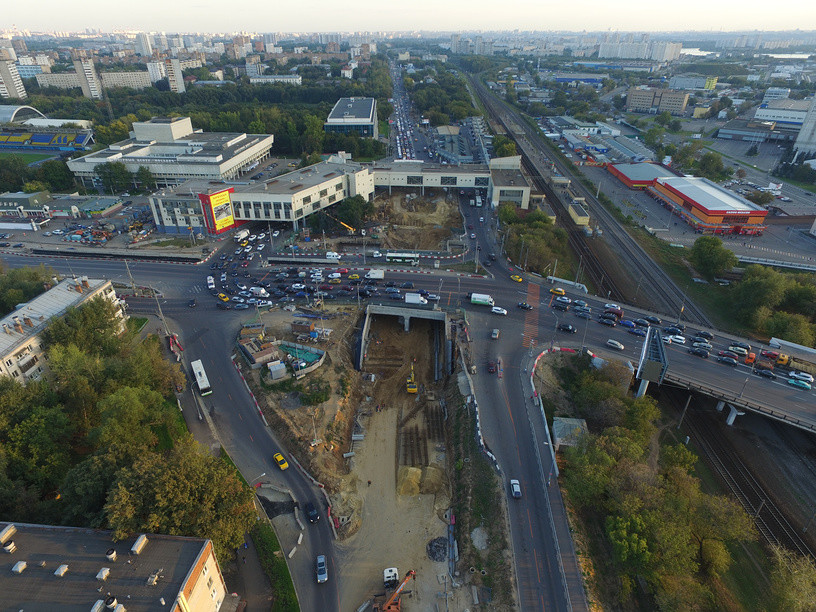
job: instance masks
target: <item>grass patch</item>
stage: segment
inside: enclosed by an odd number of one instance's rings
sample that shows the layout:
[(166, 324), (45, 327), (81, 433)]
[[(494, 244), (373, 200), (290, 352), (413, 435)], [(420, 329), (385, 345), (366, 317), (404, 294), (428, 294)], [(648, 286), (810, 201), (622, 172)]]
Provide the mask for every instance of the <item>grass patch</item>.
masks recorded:
[(145, 317), (132, 317), (132, 316), (127, 319), (127, 323), (128, 331), (134, 334), (139, 333), (148, 323), (149, 319)]
[(27, 165), (36, 162), (53, 158), (59, 156), (56, 154), (43, 154), (20, 152), (12, 152), (4, 151), (0, 153), (0, 158), (18, 157), (23, 159)]
[(279, 543), (273, 530), (267, 522), (261, 521), (255, 525), (250, 533), (262, 566), (271, 583), (273, 596), (273, 600), (270, 608), (271, 612), (298, 612), (300, 608), (289, 570)]
[(229, 455), (223, 447), (221, 447), (220, 452), (220, 457), (222, 461), (223, 461), (234, 469), (239, 479), (248, 487), (250, 486)]
[(172, 238), (168, 239), (163, 239), (152, 243), (152, 246), (163, 247), (188, 248), (198, 248), (199, 245), (193, 245), (189, 238), (184, 239), (180, 238)]
[(768, 553), (759, 542), (746, 542), (744, 543), (728, 543), (727, 547), (731, 555), (732, 563), (728, 570), (721, 578), (722, 583), (745, 610), (767, 610), (772, 602), (768, 596), (769, 588), (768, 578), (772, 569), (769, 560)]

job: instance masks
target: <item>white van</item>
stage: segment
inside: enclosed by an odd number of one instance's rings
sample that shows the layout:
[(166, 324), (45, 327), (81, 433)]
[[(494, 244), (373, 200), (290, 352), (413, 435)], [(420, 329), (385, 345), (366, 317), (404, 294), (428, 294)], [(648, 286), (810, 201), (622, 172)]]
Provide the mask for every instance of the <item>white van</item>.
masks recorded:
[(326, 252), (326, 257), (327, 259), (340, 260), (341, 257), (340, 254), (332, 251), (328, 251), (330, 252)]
[(215, 289), (215, 282), (213, 276), (208, 276), (207, 279), (207, 287), (210, 291)]

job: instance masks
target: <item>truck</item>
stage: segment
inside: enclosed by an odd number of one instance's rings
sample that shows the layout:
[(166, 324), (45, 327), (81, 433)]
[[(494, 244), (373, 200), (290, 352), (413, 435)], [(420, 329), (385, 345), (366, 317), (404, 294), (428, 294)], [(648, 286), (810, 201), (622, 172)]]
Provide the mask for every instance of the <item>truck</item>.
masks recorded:
[(247, 228), (237, 231), (233, 238), (234, 242), (238, 243), (246, 239), (250, 236), (250, 232)]
[(406, 293), (404, 297), (405, 304), (418, 304), (427, 305), (429, 301), (423, 296), (418, 293)]
[(365, 278), (368, 279), (383, 279), (384, 277), (384, 270), (371, 270), (365, 274)]
[(469, 296), (472, 304), (479, 305), (483, 305), (493, 307), (494, 305), (494, 300), (490, 295), (484, 294), (475, 293), (471, 293)]
[(250, 288), (251, 294), (256, 297), (264, 298), (268, 298), (269, 294), (265, 288), (256, 286)]

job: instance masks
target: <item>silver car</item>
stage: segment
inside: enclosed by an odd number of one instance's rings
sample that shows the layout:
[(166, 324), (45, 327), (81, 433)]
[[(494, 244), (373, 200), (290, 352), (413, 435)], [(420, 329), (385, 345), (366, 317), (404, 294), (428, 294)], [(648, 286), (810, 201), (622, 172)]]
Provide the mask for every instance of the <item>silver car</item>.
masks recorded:
[(326, 557), (323, 555), (318, 555), (316, 558), (316, 575), (317, 583), (321, 584), (328, 582), (328, 574), (326, 561)]

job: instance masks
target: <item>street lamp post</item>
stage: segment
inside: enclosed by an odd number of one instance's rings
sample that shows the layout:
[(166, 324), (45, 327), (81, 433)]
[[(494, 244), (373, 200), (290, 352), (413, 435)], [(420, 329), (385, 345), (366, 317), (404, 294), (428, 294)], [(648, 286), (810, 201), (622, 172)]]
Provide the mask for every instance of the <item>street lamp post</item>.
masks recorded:
[(748, 376), (747, 376), (745, 380), (741, 390), (738, 396), (738, 398), (742, 398), (744, 392), (750, 379), (750, 375)]
[(266, 473), (264, 472), (249, 482), (251, 487), (253, 483), (266, 475)]

